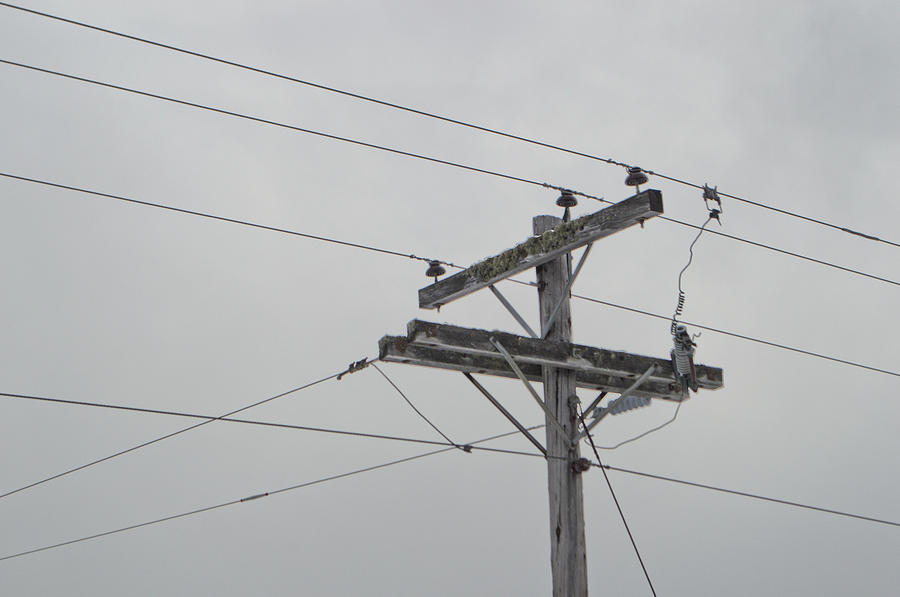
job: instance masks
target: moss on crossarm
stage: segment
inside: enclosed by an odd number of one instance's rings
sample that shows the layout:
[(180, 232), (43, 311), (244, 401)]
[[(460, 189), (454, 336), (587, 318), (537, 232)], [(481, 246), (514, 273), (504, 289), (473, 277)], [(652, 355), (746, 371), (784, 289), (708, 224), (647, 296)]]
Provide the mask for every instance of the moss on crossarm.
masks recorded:
[(500, 254), (477, 263), (468, 269), (471, 276), (483, 282), (487, 282), (508, 271), (520, 263), (529, 256), (544, 254), (558, 249), (570, 243), (584, 227), (593, 214), (572, 221), (563, 223), (539, 236), (534, 236), (522, 243)]

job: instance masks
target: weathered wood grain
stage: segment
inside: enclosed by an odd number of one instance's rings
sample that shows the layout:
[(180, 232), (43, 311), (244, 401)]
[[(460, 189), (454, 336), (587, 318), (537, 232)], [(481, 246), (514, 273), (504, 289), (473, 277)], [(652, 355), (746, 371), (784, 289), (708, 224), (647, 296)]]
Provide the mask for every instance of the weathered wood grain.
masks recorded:
[[(657, 366), (656, 372), (649, 378), (648, 383), (657, 382), (678, 385), (669, 358), (659, 358), (568, 343), (537, 339), (499, 331), (490, 331), (429, 322), (413, 319), (407, 326), (407, 343), (438, 348), (449, 351), (494, 358), (499, 355), (489, 339), (494, 336), (509, 351), (519, 365), (555, 366), (580, 372), (577, 377), (580, 387), (595, 387), (583, 384), (589, 380), (596, 381), (599, 375), (623, 379), (626, 386), (653, 365)], [(723, 369), (696, 364), (698, 382), (701, 388), (712, 390), (723, 387)]]
[[(384, 336), (379, 343), (379, 356), (382, 361), (401, 363), (441, 369), (510, 378), (515, 380), (516, 376), (499, 353), (494, 357), (477, 354), (454, 351), (442, 347), (414, 344), (410, 344), (406, 336)], [(619, 376), (608, 374), (595, 370), (576, 370), (576, 382), (578, 387), (586, 389), (619, 393), (625, 390), (633, 380), (633, 376)], [(673, 381), (668, 382), (650, 379), (633, 395), (677, 401), (681, 400), (681, 387)], [(543, 382), (541, 365), (520, 362), (519, 367), (531, 382)]]
[(464, 270), (419, 290), (419, 307), (427, 309), (434, 309), (530, 268), (550, 262), (575, 249), (663, 213), (662, 195), (660, 191), (651, 189), (640, 193), (597, 212), (557, 226), (545, 233), (536, 236), (500, 254), (475, 264)]

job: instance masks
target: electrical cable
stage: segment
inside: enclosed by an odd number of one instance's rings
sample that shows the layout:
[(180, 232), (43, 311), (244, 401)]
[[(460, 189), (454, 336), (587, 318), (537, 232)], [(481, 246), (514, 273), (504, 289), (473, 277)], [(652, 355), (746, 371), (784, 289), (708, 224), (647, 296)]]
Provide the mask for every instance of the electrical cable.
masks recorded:
[[(1, 6), (145, 44), (221, 64), (322, 90), (367, 102), (499, 136), (617, 166), (628, 168), (629, 164), (610, 158), (606, 158), (488, 127), (387, 101), (287, 75), (164, 43), (106, 28), (0, 1)], [(719, 194), (744, 203), (858, 236), (865, 239), (900, 247), (900, 243), (880, 238), (821, 220), (730, 194), (719, 191)], [(680, 184), (702, 190), (706, 186), (643, 168), (645, 173)]]
[(611, 450), (615, 450), (622, 446), (647, 436), (667, 426), (676, 420), (679, 413), (682, 401), (678, 401), (674, 414), (669, 420), (655, 427), (643, 432), (638, 435), (618, 443), (612, 446), (594, 446), (592, 441), (592, 447), (596, 449)]
[[(871, 274), (858, 270), (808, 256), (776, 247), (767, 244), (754, 241), (712, 229), (708, 229), (706, 232), (753, 246), (821, 265), (897, 286), (900, 286), (900, 282), (890, 279)], [(684, 221), (661, 215), (656, 218), (666, 221), (676, 223), (685, 227), (699, 229), (700, 227)]]
[(459, 449), (467, 452), (466, 446), (461, 445), (454, 442), (443, 432), (426, 416), (416, 407), (408, 397), (390, 377), (386, 375), (382, 369), (378, 367), (375, 363), (371, 363), (371, 366), (377, 370), (381, 375), (400, 395), (415, 412), (421, 418), (427, 423), (442, 437), (450, 444)]
[[(241, 220), (149, 201), (140, 200), (123, 196), (4, 172), (0, 172), (0, 176), (17, 180), (131, 203), (240, 225), (342, 245), (428, 262), (434, 260), (454, 268), (463, 269), (463, 267), (449, 262), (356, 243), (289, 230), (282, 228)], [(707, 232), (794, 257), (891, 284), (900, 285), (898, 282), (849, 268), (802, 255), (713, 230), (707, 230)], [(676, 219), (658, 216), (663, 219), (690, 228), (698, 229), (701, 227)], [(584, 193), (578, 194), (607, 203), (612, 202)], [(548, 188), (558, 188), (546, 183)]]
[(656, 593), (652, 582), (646, 567), (644, 563), (622, 509), (610, 481), (596, 447), (589, 429), (584, 419), (584, 413), (580, 411), (579, 418), (586, 436), (589, 441), (609, 489), (611, 495), (622, 520), (636, 555), (646, 578), (652, 594), (656, 597)]
[(218, 417), (200, 422), (195, 424), (142, 443), (101, 458), (56, 474), (4, 493), (0, 495), (0, 499), (4, 498), (76, 472), (165, 440), (198, 428), (220, 419), (236, 414), (283, 397), (309, 388), (335, 378), (343, 373), (339, 372), (270, 397), (228, 412)]
[[(405, 258), (426, 261), (433, 260), (411, 254), (295, 231), (207, 213), (179, 208), (168, 205), (150, 202), (73, 186), (8, 173), (0, 172), (0, 176), (21, 181), (137, 204), (244, 226), (273, 231), (281, 233)], [(769, 346), (872, 371), (900, 377), (900, 372), (891, 371), (790, 346), (686, 321), (684, 323), (701, 329)], [(572, 297), (578, 299), (669, 321), (669, 317), (639, 309), (573, 293)], [(509, 282), (533, 287), (535, 283), (510, 278)], [(451, 262), (434, 259), (445, 265), (458, 269), (465, 269)], [(698, 229), (701, 227), (691, 224), (683, 223), (687, 226)], [(713, 234), (723, 234), (714, 230), (706, 230)]]
[[(480, 173), (547, 188), (562, 188), (546, 183), (437, 158), (341, 136), (232, 111), (149, 92), (34, 66), (7, 60), (0, 58), (0, 63), (94, 85), (199, 109), (299, 132), (404, 156)], [(572, 193), (582, 196), (589, 196), (572, 189)]]
[[(126, 197), (8, 173), (0, 172), (0, 176), (12, 179), (128, 202), (211, 219), (239, 225), (247, 226), (370, 251), (427, 262), (433, 259), (396, 251), (280, 228), (215, 215)], [(691, 322), (683, 322), (689, 325), (706, 330), (769, 346), (868, 370), (900, 377), (900, 373), (891, 371), (789, 346)], [(670, 317), (573, 293), (572, 297), (578, 299), (669, 321)], [(434, 259), (442, 264), (458, 269), (465, 269), (451, 262)], [(534, 287), (533, 282), (511, 279), (510, 282)], [(685, 223), (685, 225), (699, 229), (701, 227)], [(706, 230), (710, 233), (722, 234), (713, 230)]]
[[(560, 186), (451, 161), (331, 134), (201, 104), (126, 87), (11, 61), (0, 59), (0, 63), (18, 67), (82, 82), (200, 109), (326, 138), (378, 150), (506, 179), (551, 189), (568, 191), (573, 194), (607, 203), (614, 203), (601, 197)], [(781, 249), (719, 232), (714, 232), (722, 236), (833, 268), (899, 286), (900, 282), (895, 281)], [(657, 216), (661, 219), (689, 227), (697, 227), (686, 222), (664, 216)]]
[[(684, 324), (700, 329), (768, 346), (851, 366), (900, 378), (900, 372), (880, 368), (823, 354), (765, 340), (713, 327), (687, 321), (683, 321)], [(671, 317), (594, 298), (575, 294), (571, 294), (574, 298), (646, 316), (669, 321)], [(521, 283), (531, 285), (526, 282)]]
[(692, 263), (694, 255), (693, 251), (695, 245), (705, 230), (707, 225), (714, 219), (711, 214), (701, 227), (698, 233), (689, 246), (689, 258), (686, 264), (679, 273), (677, 286), (678, 290), (677, 306), (672, 316), (670, 330), (672, 335), (676, 334), (677, 318), (682, 315), (686, 299), (686, 295), (682, 286), (682, 279), (685, 272)]
[(659, 475), (632, 470), (609, 465), (596, 464), (592, 463), (592, 466), (637, 476), (679, 484), (734, 495), (805, 509), (891, 526), (900, 527), (900, 522), (893, 521), (865, 516), (786, 500), (740, 491)]
[[(426, 262), (430, 262), (434, 259), (382, 248), (291, 230), (213, 214), (199, 211), (186, 209), (164, 204), (140, 200), (123, 196), (22, 176), (4, 172), (0, 172), (0, 176), (17, 180), (121, 201), (165, 210), (259, 229), (355, 248)], [(436, 260), (442, 264), (461, 269), (462, 267), (445, 261)]]
[[(225, 417), (158, 409), (153, 409), (123, 405), (63, 399), (32, 395), (0, 392), (0, 397), (78, 406), (169, 416), (200, 419), (257, 426), (314, 432), (372, 439), (379, 439), (427, 445), (460, 447), (454, 443), (397, 436), (300, 425)], [(470, 446), (474, 450), (479, 450), (544, 458), (544, 454), (505, 449)]]
[[(134, 407), (121, 405), (69, 400), (21, 394), (0, 393), (4, 397), (101, 408), (189, 418), (200, 418), (228, 422), (351, 436), (357, 437), (389, 440), (421, 444), (446, 446), (450, 448), (457, 448), (455, 444), (436, 441), (368, 433), (250, 420), (216, 417), (191, 413)], [(900, 527), (900, 522), (896, 522), (774, 498), (668, 477), (603, 464), (606, 469), (725, 493), (844, 516), (871, 522)], [(470, 444), (473, 450), (534, 457), (545, 458), (542, 454), (535, 452), (528, 452), (487, 447)], [(647, 435), (674, 421), (682, 403), (678, 403), (675, 416), (666, 423), (612, 447), (596, 446), (597, 449), (611, 450)], [(531, 430), (540, 428), (545, 425), (534, 425), (526, 429)], [(549, 456), (560, 459), (564, 457)]]
[[(214, 510), (270, 496), (316, 485), (404, 463), (450, 451), (456, 450), (456, 446), (444, 448), (380, 464), (362, 468), (347, 472), (297, 484), (272, 491), (259, 493), (251, 496), (193, 510), (111, 530), (94, 534), (1, 557), (0, 561), (8, 560), (111, 535)], [(517, 430), (470, 442), (470, 446), (518, 434)]]
[[(91, 407), (191, 418), (200, 418), (225, 422), (343, 435), (365, 438), (381, 439), (421, 444), (446, 446), (450, 448), (456, 448), (455, 444), (445, 444), (437, 441), (323, 428), (250, 420), (238, 419), (156, 409), (150, 409), (120, 405), (70, 400), (22, 394), (0, 393), (4, 397)], [(603, 464), (606, 469), (730, 494), (839, 515), (871, 522), (900, 527), (900, 522), (896, 522), (774, 498), (648, 473)], [(472, 450), (544, 458), (542, 454), (535, 452), (528, 452), (480, 446), (471, 444)], [(660, 426), (618, 445), (636, 440), (662, 427)], [(526, 429), (531, 430), (543, 427), (543, 425), (534, 425)], [(615, 449), (615, 447), (596, 446), (597, 449)]]

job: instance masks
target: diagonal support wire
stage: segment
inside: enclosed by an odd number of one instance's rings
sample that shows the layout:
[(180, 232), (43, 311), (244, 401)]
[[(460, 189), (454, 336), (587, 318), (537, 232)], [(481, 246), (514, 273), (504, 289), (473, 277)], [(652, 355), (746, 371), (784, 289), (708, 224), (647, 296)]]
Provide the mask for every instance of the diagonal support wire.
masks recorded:
[[(577, 277), (585, 263), (594, 243), (589, 243), (586, 247), (574, 271), (570, 276), (565, 288), (559, 301), (553, 310), (544, 327), (543, 335), (541, 337), (545, 339), (549, 333), (557, 317), (564, 302), (569, 300), (569, 295)], [(567, 255), (571, 256), (571, 252)]]
[(510, 366), (513, 371), (519, 378), (545, 413), (550, 421), (557, 426), (562, 433), (564, 437), (568, 437), (568, 432), (563, 426), (537, 393), (522, 371), (515, 362), (510, 354), (500, 342), (491, 336), (490, 341), (502, 355)]
[(590, 434), (589, 433), (612, 409), (616, 405), (638, 388), (648, 378), (655, 372), (657, 365), (653, 364), (630, 386), (620, 394), (620, 396), (615, 400), (593, 421), (589, 425), (585, 425), (585, 429), (577, 438), (579, 441)]
[(506, 410), (498, 400), (491, 395), (485, 387), (481, 384), (468, 372), (463, 372), (463, 375), (491, 402), (518, 430), (546, 457), (548, 452), (530, 432), (527, 428), (522, 425), (510, 412)]
[(540, 338), (507, 299), (492, 283), (489, 287), (492, 292), (503, 305), (523, 328), (534, 338)]

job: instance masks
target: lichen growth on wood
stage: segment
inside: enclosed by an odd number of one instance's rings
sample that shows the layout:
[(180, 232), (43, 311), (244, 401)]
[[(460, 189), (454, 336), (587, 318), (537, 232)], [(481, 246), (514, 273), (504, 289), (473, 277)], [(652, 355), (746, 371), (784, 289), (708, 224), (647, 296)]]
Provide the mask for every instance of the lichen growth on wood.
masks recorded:
[(562, 223), (554, 228), (538, 236), (534, 236), (522, 243), (500, 254), (486, 259), (471, 266), (468, 270), (471, 276), (483, 282), (487, 282), (508, 271), (520, 263), (529, 256), (548, 253), (566, 245), (575, 237), (596, 214), (591, 214), (568, 222)]

